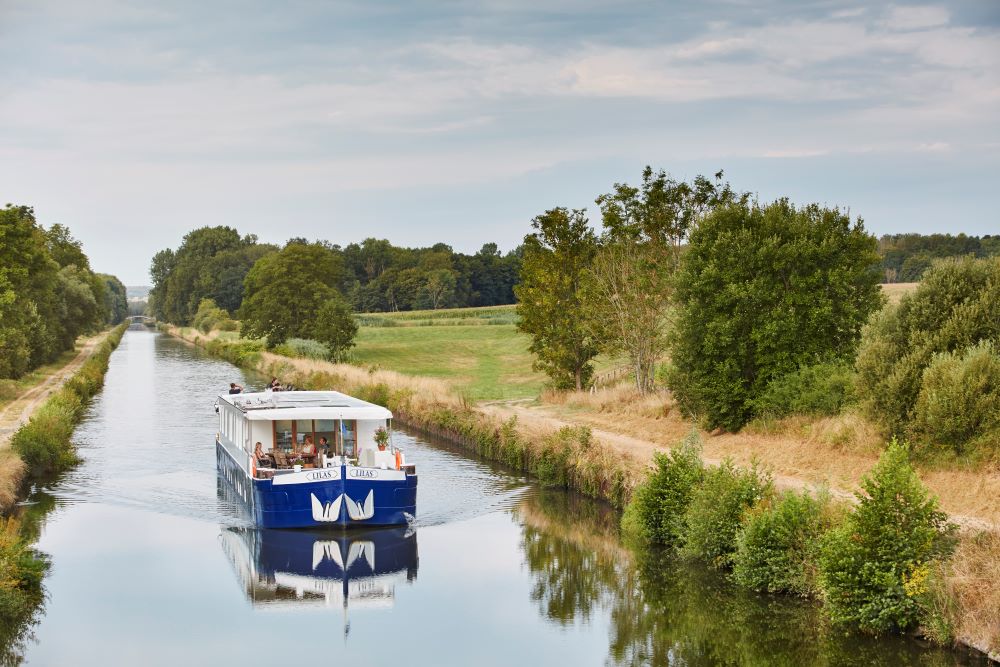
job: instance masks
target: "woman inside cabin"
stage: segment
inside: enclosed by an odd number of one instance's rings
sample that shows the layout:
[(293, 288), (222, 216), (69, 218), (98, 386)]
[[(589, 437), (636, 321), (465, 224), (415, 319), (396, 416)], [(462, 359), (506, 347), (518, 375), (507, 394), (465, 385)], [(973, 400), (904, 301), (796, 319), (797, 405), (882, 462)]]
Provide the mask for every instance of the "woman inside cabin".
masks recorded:
[(311, 435), (305, 435), (304, 439), (304, 443), (299, 454), (300, 457), (307, 460), (314, 460), (316, 457), (316, 448)]
[(255, 445), (254, 456), (257, 466), (270, 466), (270, 461), (268, 455), (263, 451), (262, 444), (259, 440)]

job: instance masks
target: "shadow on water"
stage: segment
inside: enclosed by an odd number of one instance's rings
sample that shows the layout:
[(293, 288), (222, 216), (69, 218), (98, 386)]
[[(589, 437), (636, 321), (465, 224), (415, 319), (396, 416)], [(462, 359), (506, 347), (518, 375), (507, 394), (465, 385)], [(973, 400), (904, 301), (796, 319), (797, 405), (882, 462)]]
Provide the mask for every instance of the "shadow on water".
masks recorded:
[(515, 513), (522, 523), (522, 547), (532, 579), (531, 597), (543, 617), (565, 626), (601, 613), (611, 615), (607, 663), (613, 665), (907, 665), (986, 665), (988, 661), (971, 653), (942, 649), (905, 637), (871, 638), (828, 625), (818, 604), (788, 598), (753, 594), (730, 584), (722, 574), (693, 563), (684, 562), (667, 550), (627, 549), (619, 539), (618, 514), (603, 504), (562, 492), (541, 491), (527, 496)]

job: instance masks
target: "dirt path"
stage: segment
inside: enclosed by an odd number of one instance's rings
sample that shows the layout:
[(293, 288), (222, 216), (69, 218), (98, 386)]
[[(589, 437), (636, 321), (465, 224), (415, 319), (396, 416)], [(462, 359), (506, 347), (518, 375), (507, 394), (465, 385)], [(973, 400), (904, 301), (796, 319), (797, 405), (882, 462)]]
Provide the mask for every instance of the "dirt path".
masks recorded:
[(51, 394), (59, 389), (80, 367), (89, 357), (98, 344), (106, 338), (108, 332), (104, 332), (93, 337), (86, 339), (79, 353), (67, 364), (35, 386), (27, 390), (0, 412), (0, 449), (6, 448), (9, 444), (10, 438), (22, 425), (28, 421), (34, 412)]
[[(653, 454), (658, 451), (667, 451), (669, 448), (659, 443), (613, 432), (605, 429), (596, 428), (591, 424), (562, 415), (554, 416), (545, 406), (527, 405), (528, 401), (510, 401), (508, 402), (491, 402), (480, 404), (479, 408), (488, 414), (503, 418), (515, 416), (521, 421), (538, 424), (555, 429), (567, 426), (589, 426), (594, 438), (624, 456), (642, 465), (648, 465), (652, 460)], [(969, 515), (952, 514), (951, 519), (965, 529), (1000, 531), (1000, 525), (986, 519)], [(780, 488), (797, 490), (816, 489), (819, 485), (809, 480), (789, 475), (773, 474), (774, 483)], [(834, 498), (851, 502), (856, 500), (854, 493), (856, 487), (851, 489), (839, 488), (826, 484), (825, 488)], [(710, 465), (718, 465), (723, 459), (704, 456), (703, 460)]]

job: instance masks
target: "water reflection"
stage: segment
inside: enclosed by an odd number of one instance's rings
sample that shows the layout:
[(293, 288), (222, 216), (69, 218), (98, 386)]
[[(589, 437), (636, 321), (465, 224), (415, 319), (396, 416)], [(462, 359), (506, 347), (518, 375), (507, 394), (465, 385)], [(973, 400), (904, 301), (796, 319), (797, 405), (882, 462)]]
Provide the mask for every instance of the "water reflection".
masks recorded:
[(938, 665), (987, 664), (973, 655), (926, 646), (910, 638), (890, 637), (876, 640), (827, 625), (817, 604), (781, 597), (753, 595), (729, 584), (724, 576), (697, 564), (682, 562), (668, 551), (625, 548), (618, 537), (617, 514), (601, 504), (568, 494), (542, 491), (527, 497), (516, 512), (522, 524), (522, 548), (532, 581), (531, 596), (543, 617), (563, 625), (589, 620), (599, 611), (610, 615), (607, 663), (615, 665)]
[(417, 574), (418, 558), (416, 532), (405, 528), (358, 530), (330, 533), (319, 533), (308, 531), (270, 530), (237, 527), (222, 529), (219, 542), (230, 561), (248, 599), (253, 606), (270, 609), (321, 606), (344, 609), (392, 608), (396, 585), (414, 583)]

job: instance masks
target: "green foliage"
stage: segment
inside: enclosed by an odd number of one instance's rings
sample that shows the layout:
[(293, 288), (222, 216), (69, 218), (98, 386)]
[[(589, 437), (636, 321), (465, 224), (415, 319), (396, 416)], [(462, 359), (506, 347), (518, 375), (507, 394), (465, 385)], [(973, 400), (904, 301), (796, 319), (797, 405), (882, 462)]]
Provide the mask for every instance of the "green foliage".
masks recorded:
[(355, 338), (358, 330), (358, 326), (348, 305), (339, 294), (335, 293), (332, 297), (320, 305), (316, 313), (312, 329), (314, 338), (328, 348), (328, 357), (335, 360), (341, 360), (350, 348), (355, 345)]
[(750, 513), (737, 538), (737, 548), (733, 556), (733, 579), (742, 586), (758, 592), (777, 593), (790, 593), (802, 596), (811, 596), (818, 593), (818, 560), (819, 540), (832, 525), (834, 515), (829, 506), (829, 496), (816, 497), (807, 492), (798, 493), (786, 491), (767, 502), (762, 503)]
[(684, 517), (686, 532), (681, 554), (686, 557), (700, 559), (719, 569), (729, 567), (737, 547), (737, 537), (746, 514), (758, 503), (772, 492), (772, 482), (769, 476), (759, 471), (756, 465), (746, 469), (737, 467), (728, 458), (721, 465), (708, 469), (701, 484), (694, 490)]
[(82, 333), (94, 331), (109, 319), (108, 288), (104, 279), (92, 272), (79, 244), (62, 225), (54, 225), (48, 232), (38, 224), (30, 207), (8, 205), (0, 210), (0, 378), (19, 378), (32, 369), (55, 360), (65, 351), (73, 348), (76, 338)]
[[(962, 353), (983, 341), (1000, 342), (1000, 258), (980, 259), (943, 260), (928, 271), (917, 289), (903, 297), (897, 306), (886, 308), (865, 327), (856, 362), (858, 372), (857, 391), (866, 412), (889, 433), (904, 433), (911, 429), (926, 370), (940, 353)], [(939, 383), (958, 366), (942, 360), (942, 366), (931, 375), (931, 382)]]
[(100, 273), (96, 275), (104, 282), (105, 288), (105, 300), (104, 307), (106, 314), (106, 324), (116, 325), (122, 322), (129, 313), (129, 306), (127, 298), (127, 288), (118, 278), (112, 275)]
[(329, 359), (330, 355), (330, 351), (328, 347), (322, 343), (310, 339), (290, 338), (282, 344), (274, 348), (273, 353), (285, 356), (323, 360)]
[(879, 241), (879, 251), (882, 256), (882, 268), (886, 282), (916, 282), (921, 280), (925, 271), (930, 268), (936, 259), (965, 257), (969, 256), (982, 257), (1000, 255), (1000, 236), (987, 235), (981, 238), (975, 236), (943, 234), (924, 235), (913, 233), (882, 236)]
[[(21, 535), (19, 523), (15, 518), (0, 517), (0, 641), (6, 646), (0, 653), (0, 659), (5, 658), (10, 645), (23, 627), (30, 625), (29, 621), (44, 600), (42, 581), (50, 566), (47, 557), (32, 547), (28, 539)], [(4, 659), (4, 664), (15, 664)]]
[(675, 286), (679, 308), (672, 348), (671, 387), (684, 409), (701, 417), (707, 427), (737, 430), (754, 416), (756, 403), (772, 380), (818, 360), (847, 360), (853, 358), (862, 325), (883, 301), (878, 284), (876, 244), (859, 219), (852, 223), (847, 213), (812, 205), (797, 209), (785, 199), (765, 206), (743, 202), (723, 206), (710, 213), (692, 233)]
[(220, 338), (216, 338), (206, 343), (206, 350), (224, 359), (237, 366), (246, 368), (255, 366), (260, 358), (260, 354), (265, 346), (264, 341), (249, 339), (227, 340)]
[(836, 415), (847, 405), (853, 401), (854, 393), (855, 372), (848, 364), (841, 362), (828, 362), (804, 366), (787, 374), (774, 378), (757, 401), (755, 411), (759, 415), (773, 417), (782, 417), (793, 414), (820, 415)]
[(626, 530), (654, 543), (678, 547), (683, 545), (687, 532), (686, 514), (693, 495), (706, 474), (701, 458), (701, 444), (697, 431), (692, 431), (681, 443), (666, 454), (658, 452), (654, 454), (654, 469), (634, 491), (630, 502), (623, 517), (623, 526)]
[(218, 307), (214, 300), (207, 298), (201, 300), (197, 311), (192, 321), (192, 326), (207, 334), (216, 328), (220, 328), (220, 325), (224, 322), (230, 321), (229, 314), (224, 310)]
[(821, 583), (829, 615), (835, 622), (853, 624), (873, 634), (906, 630), (916, 625), (921, 617), (920, 597), (925, 593), (929, 568), (935, 561), (948, 555), (954, 547), (955, 526), (947, 522), (947, 518), (911, 467), (905, 446), (893, 441), (870, 474), (863, 479), (858, 505), (841, 526), (828, 533), (822, 541), (820, 557)]
[(152, 313), (157, 319), (181, 325), (191, 322), (204, 299), (211, 299), (219, 308), (233, 313), (242, 303), (245, 277), (257, 260), (277, 251), (276, 247), (266, 244), (258, 244), (255, 235), (240, 236), (237, 230), (229, 227), (201, 227), (188, 233), (177, 250), (165, 249), (154, 256), (150, 270), (153, 285), (149, 296)]
[(597, 240), (583, 211), (554, 208), (535, 218), (531, 224), (536, 231), (525, 237), (521, 282), (515, 289), (518, 300), (519, 330), (531, 336), (530, 351), (537, 356), (535, 368), (548, 374), (558, 388), (580, 388), (586, 387), (593, 372), (592, 359), (599, 353), (598, 345), (583, 321), (582, 298), (582, 279), (597, 250)]
[(258, 261), (246, 276), (244, 287), (245, 294), (239, 316), (243, 324), (243, 335), (252, 338), (266, 338), (270, 348), (291, 337), (312, 338), (328, 344), (318, 333), (316, 327), (319, 310), (328, 302), (337, 300), (338, 294), (336, 284), (342, 272), (342, 260), (335, 252), (320, 244), (290, 242), (281, 251), (267, 256)]
[(983, 341), (960, 352), (937, 354), (924, 371), (914, 413), (911, 432), (927, 446), (946, 446), (959, 455), (978, 442), (994, 454), (1000, 452), (1000, 351), (992, 341)]
[(36, 478), (56, 473), (69, 467), (78, 461), (71, 440), (72, 432), (83, 413), (84, 405), (102, 388), (110, 354), (117, 346), (128, 325), (122, 324), (113, 330), (61, 389), (52, 395), (11, 438), (11, 446), (28, 467), (29, 473)]

